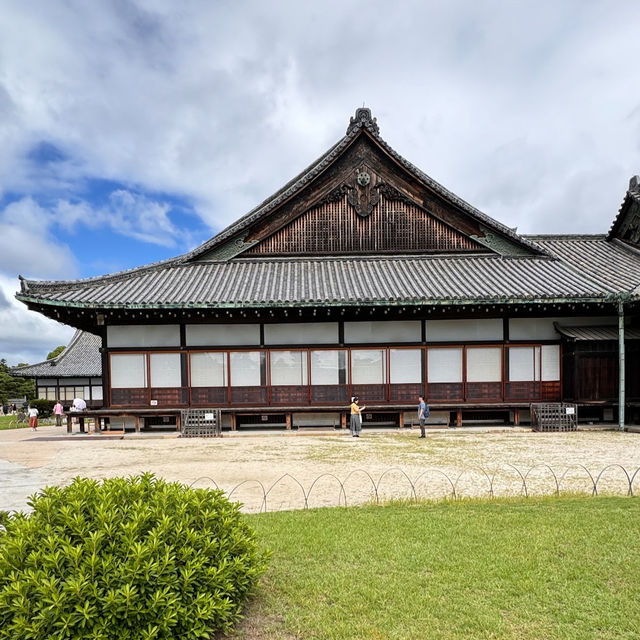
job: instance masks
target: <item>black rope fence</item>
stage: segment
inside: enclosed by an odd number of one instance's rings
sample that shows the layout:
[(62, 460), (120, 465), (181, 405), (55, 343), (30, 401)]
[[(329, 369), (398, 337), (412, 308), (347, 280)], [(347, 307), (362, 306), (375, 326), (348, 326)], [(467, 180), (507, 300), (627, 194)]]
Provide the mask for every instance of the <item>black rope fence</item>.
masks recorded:
[(525, 470), (508, 463), (501, 467), (489, 470), (478, 466), (452, 471), (428, 468), (413, 476), (400, 467), (391, 467), (376, 475), (360, 468), (349, 471), (343, 478), (330, 471), (302, 481), (289, 472), (269, 484), (257, 479), (247, 479), (229, 488), (221, 487), (212, 477), (202, 476), (193, 481), (189, 486), (222, 489), (229, 499), (243, 503), (243, 511), (260, 512), (332, 506), (350, 506), (369, 503), (378, 504), (395, 500), (407, 500), (411, 501), (473, 498), (522, 497), (569, 494), (597, 496), (602, 495), (619, 495), (634, 496), (640, 482), (640, 467), (631, 472), (621, 464), (609, 464), (596, 473), (582, 464), (572, 464), (560, 471), (546, 464), (535, 465)]

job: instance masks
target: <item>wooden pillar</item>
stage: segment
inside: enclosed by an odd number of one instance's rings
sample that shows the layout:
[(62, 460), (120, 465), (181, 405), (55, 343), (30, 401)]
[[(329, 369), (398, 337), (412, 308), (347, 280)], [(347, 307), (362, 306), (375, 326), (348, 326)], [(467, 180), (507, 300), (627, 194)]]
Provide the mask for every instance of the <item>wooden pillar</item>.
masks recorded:
[(72, 417), (70, 413), (67, 413), (66, 417), (67, 427), (67, 433), (70, 434), (72, 433)]
[(402, 410), (399, 414), (399, 428), (402, 429), (404, 428), (404, 413)]
[(233, 413), (231, 415), (231, 430), (234, 431), (237, 429), (236, 424), (236, 415), (237, 414)]
[(346, 431), (347, 425), (347, 417), (346, 413), (342, 412), (341, 415), (341, 423), (342, 429), (345, 429)]
[(520, 424), (520, 417), (519, 408), (515, 408), (514, 411), (514, 426), (519, 426)]
[(287, 413), (285, 414), (286, 424), (286, 428), (287, 430), (291, 430), (292, 426), (292, 415), (291, 413)]
[(457, 409), (456, 421), (456, 425), (457, 427), (461, 427), (462, 425), (462, 409), (460, 408)]
[(137, 414), (135, 417), (135, 431), (136, 433), (140, 433), (140, 418)]

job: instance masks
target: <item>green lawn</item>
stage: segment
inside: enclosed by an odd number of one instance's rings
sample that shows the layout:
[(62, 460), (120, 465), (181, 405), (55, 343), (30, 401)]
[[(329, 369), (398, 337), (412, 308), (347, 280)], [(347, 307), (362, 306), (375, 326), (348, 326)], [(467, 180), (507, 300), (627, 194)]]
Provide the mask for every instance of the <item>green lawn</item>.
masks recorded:
[(16, 422), (16, 415), (9, 415), (5, 416), (0, 414), (0, 430), (22, 427), (28, 427), (28, 422), (23, 424), (17, 425)]
[[(0, 415), (0, 430), (8, 429), (23, 428), (28, 428), (28, 417), (27, 421), (19, 424), (17, 424), (17, 415)], [(52, 417), (47, 418), (39, 419), (39, 425), (43, 426), (48, 425), (55, 424), (55, 419), (56, 418)]]
[(516, 640), (560, 638), (606, 640), (640, 637), (640, 552), (640, 502), (634, 498), (563, 498), (447, 502), (271, 513), (248, 517), (266, 547), (273, 551), (270, 569), (234, 637), (248, 639), (399, 639), (507, 638)]

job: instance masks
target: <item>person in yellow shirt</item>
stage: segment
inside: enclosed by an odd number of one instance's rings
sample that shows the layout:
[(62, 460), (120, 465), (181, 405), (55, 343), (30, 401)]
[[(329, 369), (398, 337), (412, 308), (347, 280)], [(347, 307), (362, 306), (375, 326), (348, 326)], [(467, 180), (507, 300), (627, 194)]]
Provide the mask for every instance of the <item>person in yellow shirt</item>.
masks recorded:
[(350, 426), (351, 432), (353, 437), (359, 437), (362, 425), (361, 412), (367, 407), (360, 407), (358, 403), (359, 401), (358, 396), (351, 397), (351, 413)]

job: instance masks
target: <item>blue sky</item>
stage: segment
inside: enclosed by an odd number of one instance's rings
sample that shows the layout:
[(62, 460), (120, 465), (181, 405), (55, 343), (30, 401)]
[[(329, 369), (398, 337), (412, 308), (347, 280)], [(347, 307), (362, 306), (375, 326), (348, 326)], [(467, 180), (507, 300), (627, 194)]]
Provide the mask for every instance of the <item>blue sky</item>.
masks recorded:
[(373, 2), (364, 5), (353, 0), (248, 2), (109, 0), (102, 2), (28, 0), (4, 3), (0, 19), (0, 356), (12, 363), (40, 361), (55, 346), (66, 343), (73, 330), (31, 313), (13, 298), (20, 275), (40, 279), (70, 279), (112, 272), (171, 257), (193, 248), (261, 202), (343, 136), (350, 117), (364, 102), (377, 118), (383, 138), (412, 163), (486, 213), (524, 233), (606, 233), (616, 214), (631, 176), (640, 172), (640, 93), (637, 88), (637, 62), (640, 58), (640, 17), (636, 2), (480, 0)]

